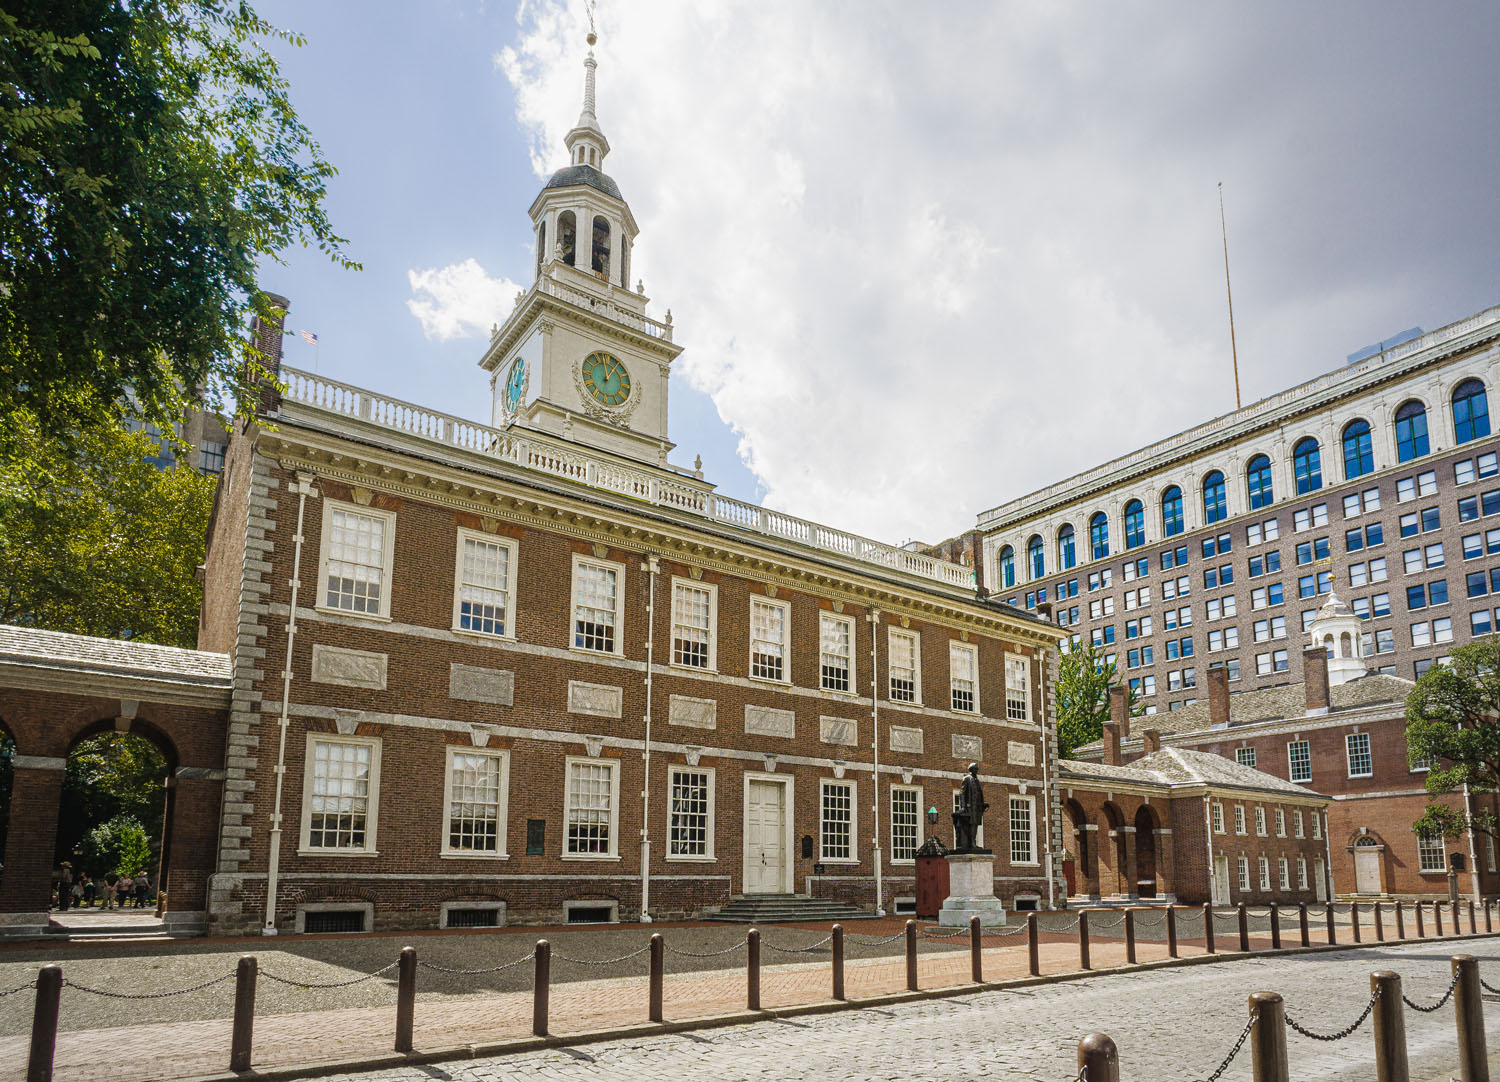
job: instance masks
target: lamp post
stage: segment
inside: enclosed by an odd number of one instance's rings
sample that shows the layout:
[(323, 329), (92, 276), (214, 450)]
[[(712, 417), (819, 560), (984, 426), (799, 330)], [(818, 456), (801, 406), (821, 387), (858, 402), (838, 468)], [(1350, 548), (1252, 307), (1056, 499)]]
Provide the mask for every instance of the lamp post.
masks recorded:
[(929, 807), (927, 814), (928, 821), (931, 829), (929, 831), (930, 834), (934, 833), (938, 820), (939, 813), (935, 805)]

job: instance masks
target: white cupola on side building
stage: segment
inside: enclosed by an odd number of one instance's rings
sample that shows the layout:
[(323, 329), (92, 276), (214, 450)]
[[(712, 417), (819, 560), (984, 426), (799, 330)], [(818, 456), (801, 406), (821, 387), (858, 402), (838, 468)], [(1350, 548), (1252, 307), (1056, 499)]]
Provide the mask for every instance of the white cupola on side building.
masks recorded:
[(1348, 605), (1331, 592), (1326, 602), (1321, 606), (1309, 627), (1311, 645), (1323, 647), (1328, 659), (1328, 677), (1330, 686), (1341, 684), (1365, 676), (1368, 670), (1362, 655), (1362, 621)]

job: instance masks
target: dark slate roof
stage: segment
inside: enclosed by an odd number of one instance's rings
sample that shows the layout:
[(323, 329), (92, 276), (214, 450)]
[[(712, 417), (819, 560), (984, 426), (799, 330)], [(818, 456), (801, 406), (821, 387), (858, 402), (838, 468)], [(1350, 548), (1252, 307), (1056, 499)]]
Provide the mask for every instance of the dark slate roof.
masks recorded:
[(582, 185), (592, 187), (622, 202), (624, 198), (616, 182), (596, 168), (587, 164), (568, 165), (554, 173), (544, 186), (544, 190)]
[(72, 671), (85, 674), (142, 677), (225, 687), (230, 685), (231, 671), (229, 655), (132, 641), (78, 635), (0, 624), (0, 663)]

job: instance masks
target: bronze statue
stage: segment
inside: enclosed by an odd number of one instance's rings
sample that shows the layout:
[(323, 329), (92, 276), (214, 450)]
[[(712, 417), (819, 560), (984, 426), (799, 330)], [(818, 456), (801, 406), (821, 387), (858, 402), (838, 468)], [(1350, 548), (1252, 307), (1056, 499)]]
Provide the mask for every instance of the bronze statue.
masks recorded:
[(972, 852), (979, 851), (977, 844), (977, 834), (983, 822), (983, 816), (989, 805), (984, 800), (981, 786), (977, 776), (978, 763), (970, 763), (967, 774), (963, 781), (959, 796), (959, 804), (952, 817), (955, 831), (954, 852)]

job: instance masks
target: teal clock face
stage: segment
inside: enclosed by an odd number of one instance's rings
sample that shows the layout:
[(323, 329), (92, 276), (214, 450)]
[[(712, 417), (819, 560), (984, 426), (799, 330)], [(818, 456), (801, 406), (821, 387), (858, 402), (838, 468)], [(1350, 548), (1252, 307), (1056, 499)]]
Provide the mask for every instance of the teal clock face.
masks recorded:
[(600, 404), (609, 407), (617, 407), (625, 403), (631, 392), (631, 382), (630, 375), (621, 361), (610, 354), (600, 351), (589, 355), (582, 361), (580, 374), (586, 392)]
[(524, 358), (517, 358), (512, 364), (505, 384), (503, 401), (505, 409), (511, 413), (515, 413), (519, 407), (526, 383), (526, 362)]

